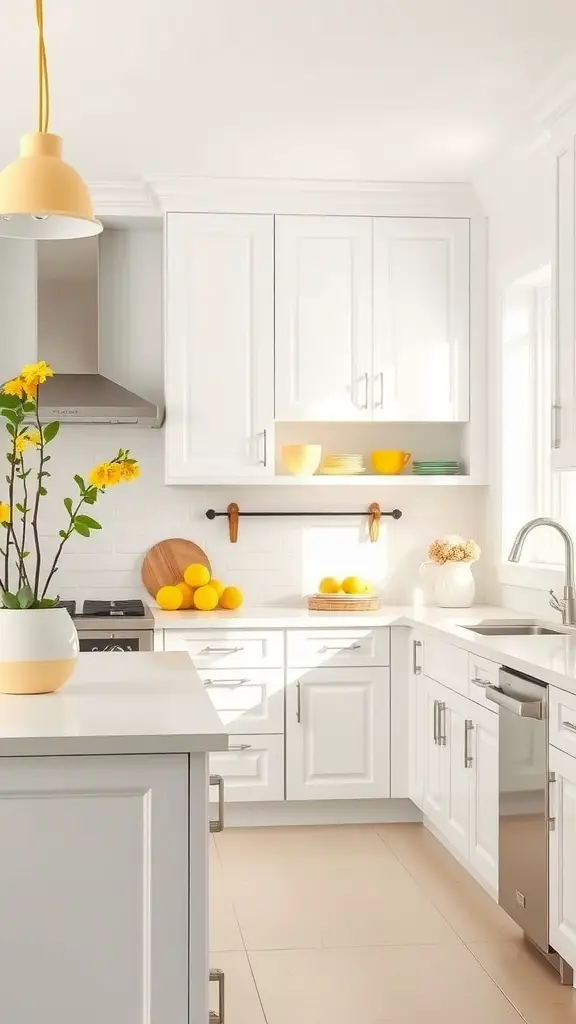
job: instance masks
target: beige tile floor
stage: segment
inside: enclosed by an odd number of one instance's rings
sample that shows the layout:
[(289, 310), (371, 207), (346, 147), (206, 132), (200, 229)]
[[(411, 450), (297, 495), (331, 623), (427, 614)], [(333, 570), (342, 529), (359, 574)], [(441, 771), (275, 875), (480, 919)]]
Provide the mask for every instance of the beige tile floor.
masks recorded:
[(226, 971), (226, 1024), (468, 1024), (576, 1024), (576, 991), (560, 986), (553, 971), (525, 942), (516, 926), (421, 825), (383, 825), (226, 830), (215, 838), (211, 852), (211, 965)]

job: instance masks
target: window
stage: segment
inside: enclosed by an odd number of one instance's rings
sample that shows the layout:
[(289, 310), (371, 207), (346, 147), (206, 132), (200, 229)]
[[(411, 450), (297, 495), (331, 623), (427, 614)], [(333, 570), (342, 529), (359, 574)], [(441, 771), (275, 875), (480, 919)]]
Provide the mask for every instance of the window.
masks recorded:
[[(576, 532), (576, 472), (552, 472), (551, 461), (552, 357), (551, 326), (551, 298), (550, 267), (545, 267), (516, 281), (506, 289), (503, 308), (502, 383), (502, 555), (505, 562), (516, 532), (523, 523), (536, 516), (550, 516), (561, 521), (572, 532)], [(563, 541), (554, 530), (538, 530), (527, 538), (522, 561), (544, 566), (558, 566), (564, 563)]]

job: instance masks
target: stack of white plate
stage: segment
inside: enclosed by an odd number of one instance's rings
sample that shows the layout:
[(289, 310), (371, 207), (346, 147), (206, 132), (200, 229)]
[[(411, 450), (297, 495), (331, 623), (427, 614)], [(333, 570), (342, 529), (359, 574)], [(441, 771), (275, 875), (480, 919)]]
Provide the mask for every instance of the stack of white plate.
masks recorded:
[(342, 475), (355, 475), (365, 473), (365, 467), (364, 460), (361, 455), (353, 454), (331, 454), (324, 457), (321, 469), (321, 474)]

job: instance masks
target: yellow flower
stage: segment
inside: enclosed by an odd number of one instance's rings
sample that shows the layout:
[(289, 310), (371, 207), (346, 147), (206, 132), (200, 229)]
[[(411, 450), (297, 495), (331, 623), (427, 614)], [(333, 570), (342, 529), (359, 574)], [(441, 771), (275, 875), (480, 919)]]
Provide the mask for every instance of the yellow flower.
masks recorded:
[(29, 364), (23, 367), (21, 371), (20, 376), (24, 382), (26, 388), (35, 390), (38, 385), (45, 383), (47, 379), (54, 376), (52, 368), (43, 360), (33, 364)]
[(138, 463), (134, 460), (125, 460), (119, 464), (120, 468), (120, 480), (123, 482), (127, 482), (136, 479), (140, 476), (141, 469)]
[(9, 523), (11, 518), (10, 513), (10, 506), (6, 503), (0, 501), (0, 523)]
[(20, 378), (14, 378), (5, 383), (2, 388), (2, 392), (6, 395), (22, 398), (26, 396), (25, 382)]
[(25, 449), (32, 446), (37, 447), (40, 445), (41, 439), (40, 431), (36, 429), (32, 429), (21, 434), (16, 438), (15, 445), (17, 453), (22, 454)]
[(121, 479), (121, 467), (117, 462), (111, 463), (102, 463), (93, 468), (89, 475), (89, 480), (92, 485), (100, 489), (118, 484)]

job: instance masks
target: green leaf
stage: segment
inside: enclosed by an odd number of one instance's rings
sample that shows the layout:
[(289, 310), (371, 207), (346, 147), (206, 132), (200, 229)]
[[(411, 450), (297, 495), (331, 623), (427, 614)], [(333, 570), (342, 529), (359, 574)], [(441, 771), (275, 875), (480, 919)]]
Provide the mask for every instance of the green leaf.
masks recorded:
[(46, 488), (42, 487), (40, 487), (39, 490), (39, 494), (42, 496), (46, 496), (48, 492), (47, 492)]
[(20, 609), (29, 609), (34, 602), (34, 595), (29, 585), (26, 584), (18, 590), (17, 598)]
[(69, 514), (72, 515), (72, 511), (73, 503), (71, 498), (68, 497), (64, 499), (64, 505)]
[(45, 426), (43, 429), (43, 435), (45, 443), (51, 442), (57, 435), (59, 431), (60, 427), (60, 423), (57, 421), (53, 421)]
[(97, 494), (93, 495), (89, 495), (87, 494), (84, 498), (85, 503), (90, 505), (94, 505), (96, 503), (97, 499)]
[(16, 503), (16, 509), (23, 514), (25, 514), (28, 510), (22, 504), (18, 503)]
[(23, 411), (26, 413), (30, 413), (35, 411), (36, 407), (36, 402), (28, 400), (23, 403)]
[(86, 490), (86, 486), (84, 481), (82, 477), (78, 475), (74, 475), (74, 479), (79, 489), (82, 493)]
[(64, 539), (63, 540), (67, 539), (68, 534), (67, 533), (65, 530), (60, 530), (59, 533), (60, 538)]
[(75, 524), (79, 523), (93, 530), (97, 530), (102, 529), (102, 525), (92, 518), (88, 516), (84, 515), (78, 515), (75, 519)]
[(21, 419), (12, 409), (1, 409), (1, 415), (7, 419), (10, 423), (16, 426), (20, 423)]
[(31, 552), (29, 551), (23, 551), (21, 554), (21, 558), (23, 559), (28, 558)]
[(0, 408), (5, 409), (17, 409), (22, 406), (22, 400), (16, 396), (12, 396), (0, 394)]
[(4, 608), (12, 609), (13, 610), (20, 609), (20, 605), (17, 596), (7, 591), (2, 594), (2, 601)]
[(74, 528), (77, 533), (84, 537), (90, 537), (90, 530), (87, 526), (80, 522), (74, 521)]
[(52, 608), (58, 605), (59, 601), (59, 598), (53, 598), (55, 599), (47, 598), (43, 598), (35, 603), (34, 607), (40, 609), (45, 609)]
[(10, 528), (10, 523), (8, 523), (4, 522), (0, 524), (4, 529), (9, 530)]
[(14, 437), (16, 432), (16, 427), (14, 426), (10, 423), (6, 423), (6, 428), (11, 437)]

